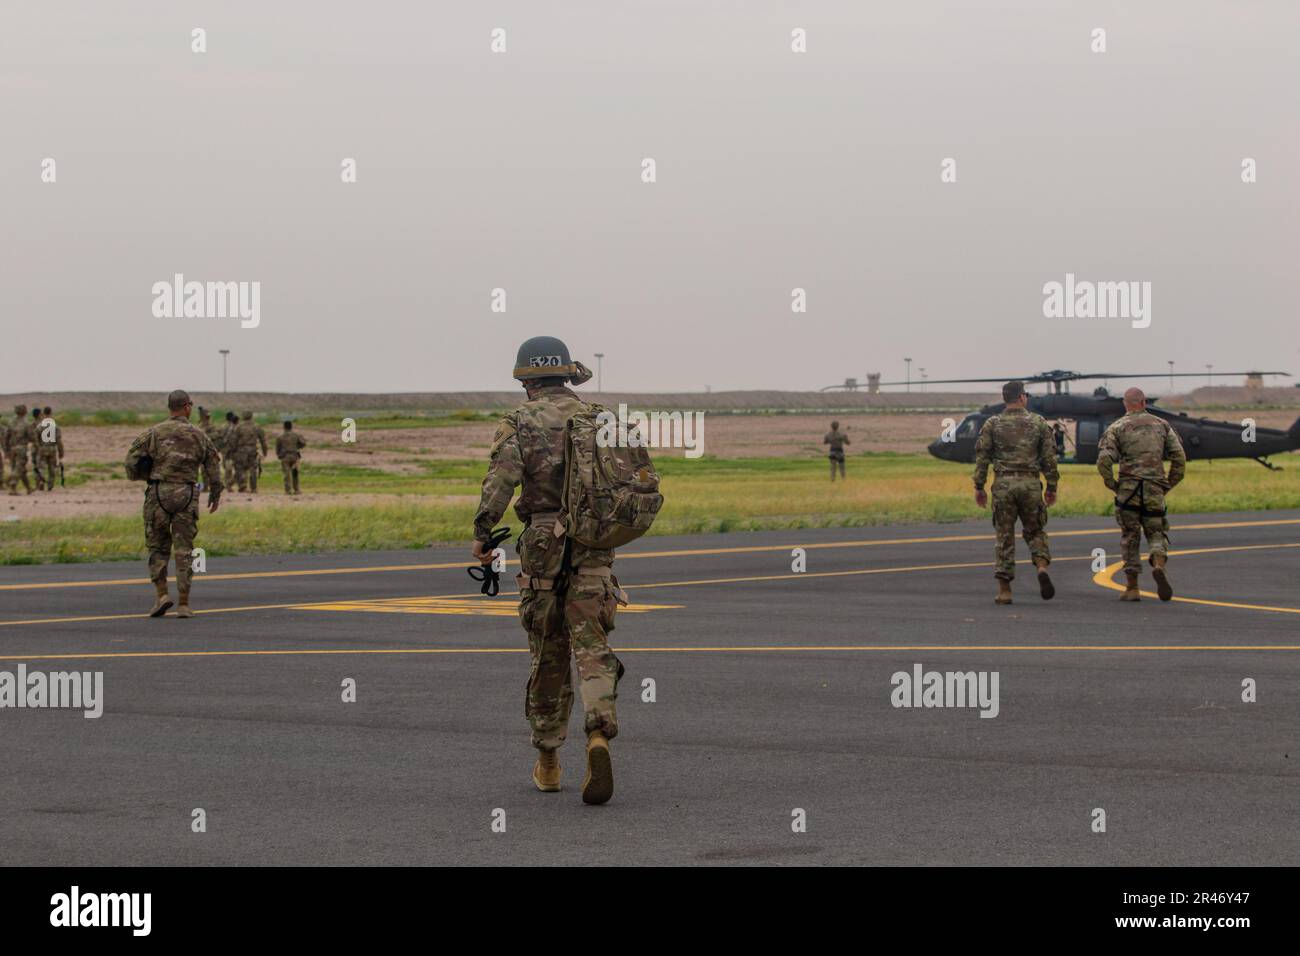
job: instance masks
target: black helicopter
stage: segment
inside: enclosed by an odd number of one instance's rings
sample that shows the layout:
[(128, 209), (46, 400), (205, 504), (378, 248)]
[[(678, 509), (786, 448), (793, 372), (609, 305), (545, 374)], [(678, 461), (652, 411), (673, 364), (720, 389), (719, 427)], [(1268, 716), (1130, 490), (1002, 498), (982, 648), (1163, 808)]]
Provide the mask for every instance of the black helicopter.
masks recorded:
[[(1068, 382), (1092, 379), (1163, 378), (1170, 373), (1126, 374), (1080, 373), (1062, 370), (1055, 370), (1018, 379), (1026, 384), (1051, 383), (1052, 391), (1043, 396), (1030, 395), (1028, 409), (1056, 423), (1058, 457), (1065, 463), (1095, 464), (1100, 440), (1110, 423), (1126, 414), (1121, 397), (1111, 395), (1105, 387), (1097, 387), (1089, 397), (1069, 394)], [(1148, 398), (1147, 411), (1169, 422), (1178, 434), (1189, 459), (1249, 458), (1275, 471), (1279, 468), (1265, 460), (1269, 456), (1300, 448), (1300, 418), (1288, 429), (1254, 428), (1252, 442), (1247, 441), (1243, 424), (1192, 417), (1157, 407), (1155, 398)], [(957, 427), (929, 445), (930, 453), (939, 459), (970, 463), (974, 461), (976, 439), (985, 420), (1005, 407), (1000, 403), (986, 406), (966, 416)], [(1010, 377), (948, 380), (927, 380), (926, 384), (973, 383), (1006, 383)], [(1072, 455), (1065, 452), (1065, 428), (1058, 423), (1062, 418), (1075, 422)], [(1290, 375), (1282, 372), (1214, 373), (1218, 376)], [(1198, 377), (1203, 373), (1175, 373), (1179, 377)], [(894, 385), (910, 383), (880, 383)]]

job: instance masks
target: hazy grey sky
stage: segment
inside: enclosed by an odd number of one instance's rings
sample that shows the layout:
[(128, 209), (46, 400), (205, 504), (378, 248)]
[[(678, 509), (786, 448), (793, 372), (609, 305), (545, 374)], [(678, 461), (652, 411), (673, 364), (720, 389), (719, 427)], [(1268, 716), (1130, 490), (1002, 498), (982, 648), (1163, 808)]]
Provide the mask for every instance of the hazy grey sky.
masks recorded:
[[(559, 334), (583, 361), (603, 350), (606, 389), (814, 388), (873, 370), (901, 379), (905, 354), (934, 378), (1024, 373), (1053, 367), (1115, 371), (1273, 366), (1300, 374), (1295, 282), (1300, 216), (1300, 3), (1277, 2), (926, 2), (922, 0), (457, 2), (40, 2), (9, 4), (0, 33), (0, 315), (5, 346), (0, 390), (220, 387), (219, 348), (231, 348), (231, 389), (392, 391), (507, 388), (516, 346), (530, 334)], [(1042, 285), (1070, 271), (1087, 280), (1152, 282), (1152, 323), (1042, 317)], [(260, 281), (261, 326), (243, 330), (236, 319), (155, 319), (151, 286), (179, 272), (191, 280)], [(342, 158), (358, 160), (358, 183), (340, 182)], [(1258, 183), (1241, 183), (1242, 158), (1258, 160)], [(808, 313), (790, 312), (792, 288), (807, 289)], [(508, 312), (489, 311), (492, 288), (506, 288)], [(957, 183), (939, 182), (943, 158), (957, 159)], [(207, 29), (207, 53), (190, 52), (192, 28)], [(806, 29), (808, 53), (791, 53), (791, 30)], [(507, 53), (490, 52), (492, 28), (506, 29)], [(1107, 53), (1090, 52), (1092, 28), (1106, 29)], [(658, 182), (641, 183), (642, 158), (656, 159)], [(57, 160), (57, 183), (40, 182), (43, 158)]]

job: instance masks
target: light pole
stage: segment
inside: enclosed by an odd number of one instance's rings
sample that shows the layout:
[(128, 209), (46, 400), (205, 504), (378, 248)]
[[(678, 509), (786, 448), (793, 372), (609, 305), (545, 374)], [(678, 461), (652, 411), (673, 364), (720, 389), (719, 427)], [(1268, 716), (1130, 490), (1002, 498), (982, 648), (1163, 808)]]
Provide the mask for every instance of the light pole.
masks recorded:
[(223, 379), (223, 394), (227, 392), (227, 360), (230, 350), (228, 349), (220, 349), (219, 351), (222, 357), (222, 363), (223, 369), (222, 373)]
[(598, 385), (597, 390), (598, 394), (602, 392), (602, 361), (605, 353), (594, 353), (598, 363), (597, 376)]
[(1207, 374), (1207, 386), (1212, 386), (1212, 372), (1213, 364), (1206, 364)]
[(1174, 389), (1173, 376), (1174, 360), (1166, 360), (1169, 366), (1170, 380), (1170, 393), (1172, 394)]
[(910, 393), (910, 369), (912, 361), (911, 357), (905, 357), (904, 360), (907, 366), (907, 373), (906, 378), (907, 382), (907, 386), (906, 390)]
[(926, 391), (926, 387), (925, 383), (928, 376), (925, 368), (921, 367), (919, 370), (922, 380), (921, 391), (924, 392)]

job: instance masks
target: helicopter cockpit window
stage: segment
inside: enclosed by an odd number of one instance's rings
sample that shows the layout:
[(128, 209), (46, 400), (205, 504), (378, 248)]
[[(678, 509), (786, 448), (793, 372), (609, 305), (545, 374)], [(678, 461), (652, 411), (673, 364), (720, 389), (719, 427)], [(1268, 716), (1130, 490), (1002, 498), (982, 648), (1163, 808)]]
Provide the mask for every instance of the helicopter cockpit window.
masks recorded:
[(980, 423), (978, 418), (974, 416), (968, 416), (960, 425), (957, 432), (957, 437), (962, 438), (973, 437), (977, 435)]

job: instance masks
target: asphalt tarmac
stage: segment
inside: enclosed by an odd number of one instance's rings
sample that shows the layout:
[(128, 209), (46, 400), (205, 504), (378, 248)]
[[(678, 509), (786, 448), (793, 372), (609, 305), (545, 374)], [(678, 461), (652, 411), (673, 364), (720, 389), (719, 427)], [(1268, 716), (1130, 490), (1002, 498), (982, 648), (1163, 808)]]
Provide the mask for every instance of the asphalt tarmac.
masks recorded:
[[(1174, 602), (1119, 603), (1119, 535), (1112, 518), (1052, 521), (1056, 599), (1044, 603), (1025, 564), (1010, 608), (993, 605), (992, 528), (974, 523), (644, 539), (621, 553), (615, 567), (634, 604), (620, 612), (612, 642), (624, 663), (613, 800), (602, 808), (582, 805), (581, 706), (564, 749), (564, 791), (537, 793), (523, 708), (528, 659), (509, 570), (501, 596), (485, 598), (465, 573), (467, 548), (209, 559), (194, 585), (194, 619), (143, 617), (153, 597), (141, 563), (0, 567), (0, 672), (102, 671), (103, 715), (94, 720), (73, 709), (0, 708), (0, 842), (6, 864), (1166, 864), (1300, 864), (1297, 728), (1300, 724), (1300, 512), (1172, 516)], [(996, 672), (997, 706), (893, 707), (895, 672)], [(806, 571), (792, 570), (794, 548), (803, 547)], [(342, 700), (346, 680), (355, 681), (355, 703)], [(192, 830), (201, 808), (207, 831)], [(1257, 700), (1242, 701), (1248, 679)]]

